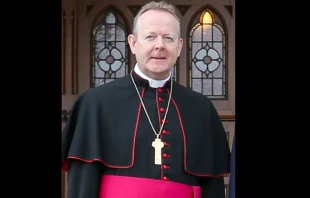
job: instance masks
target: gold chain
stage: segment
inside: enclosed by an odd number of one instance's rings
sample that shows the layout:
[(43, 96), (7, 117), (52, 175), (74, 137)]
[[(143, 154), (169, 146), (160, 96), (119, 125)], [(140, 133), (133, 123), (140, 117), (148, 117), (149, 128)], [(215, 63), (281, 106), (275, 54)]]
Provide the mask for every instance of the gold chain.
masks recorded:
[(141, 103), (143, 107), (149, 122), (157, 138), (159, 138), (159, 137), (161, 133), (165, 122), (169, 107), (172, 96), (172, 91), (173, 81), (171, 77), (171, 87), (168, 103), (165, 114), (159, 133), (156, 133), (156, 130), (154, 128), (150, 118), (148, 114), (145, 106), (143, 102), (142, 97), (141, 97), (138, 89), (135, 83), (132, 75), (132, 70), (130, 75), (131, 77), (131, 79), (136, 89), (138, 95), (140, 99)]

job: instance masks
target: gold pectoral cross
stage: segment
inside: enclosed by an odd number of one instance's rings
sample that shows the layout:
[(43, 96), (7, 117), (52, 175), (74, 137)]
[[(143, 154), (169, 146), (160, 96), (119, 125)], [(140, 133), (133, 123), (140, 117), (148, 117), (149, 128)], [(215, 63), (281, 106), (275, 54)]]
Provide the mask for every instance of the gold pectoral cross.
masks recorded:
[(162, 158), (161, 154), (161, 150), (164, 146), (164, 144), (161, 140), (160, 138), (156, 137), (154, 141), (152, 143), (152, 147), (154, 147), (155, 155), (154, 153), (155, 161), (154, 163), (157, 165), (161, 165)]

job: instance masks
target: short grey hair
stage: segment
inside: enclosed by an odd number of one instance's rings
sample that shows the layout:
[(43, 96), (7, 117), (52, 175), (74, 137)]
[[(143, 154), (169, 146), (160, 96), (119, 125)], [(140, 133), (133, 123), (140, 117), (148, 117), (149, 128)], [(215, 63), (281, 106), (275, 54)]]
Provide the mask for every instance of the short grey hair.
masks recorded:
[(141, 7), (141, 8), (137, 14), (134, 19), (133, 26), (133, 33), (136, 37), (137, 33), (137, 23), (141, 15), (147, 11), (152, 10), (161, 10), (166, 11), (172, 14), (176, 19), (178, 23), (178, 36), (181, 37), (181, 29), (180, 20), (177, 15), (176, 12), (175, 6), (174, 6), (171, 4), (164, 1), (157, 2), (153, 1), (152, 1)]

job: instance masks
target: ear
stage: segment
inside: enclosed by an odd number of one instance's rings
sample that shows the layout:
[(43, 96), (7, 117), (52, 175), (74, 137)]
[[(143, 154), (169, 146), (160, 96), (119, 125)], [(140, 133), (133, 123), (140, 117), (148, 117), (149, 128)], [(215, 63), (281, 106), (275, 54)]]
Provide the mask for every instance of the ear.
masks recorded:
[(129, 34), (131, 35), (128, 35), (128, 43), (129, 43), (132, 54), (135, 54), (136, 48), (135, 46), (136, 42), (136, 41), (133, 34)]
[(182, 49), (183, 43), (183, 39), (181, 38), (179, 39), (178, 52), (178, 56), (180, 56), (180, 53)]

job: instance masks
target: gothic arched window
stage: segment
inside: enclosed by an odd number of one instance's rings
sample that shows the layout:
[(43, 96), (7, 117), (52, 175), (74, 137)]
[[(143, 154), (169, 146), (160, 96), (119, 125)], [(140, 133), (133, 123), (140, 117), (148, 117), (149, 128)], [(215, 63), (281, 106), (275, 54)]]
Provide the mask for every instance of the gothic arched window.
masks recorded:
[(226, 35), (223, 23), (217, 15), (209, 9), (205, 9), (197, 15), (194, 19), (189, 32), (189, 68), (190, 66), (189, 75), (189, 85), (193, 90), (201, 93), (212, 99), (227, 99), (227, 72), (226, 61), (227, 57)]
[(120, 78), (128, 74), (128, 65), (129, 61), (127, 35), (128, 37), (128, 30), (123, 18), (114, 9), (110, 8), (105, 11), (96, 21), (92, 31), (93, 36), (92, 49), (92, 65), (93, 69), (92, 76), (92, 85), (93, 87), (110, 82), (118, 78)]

